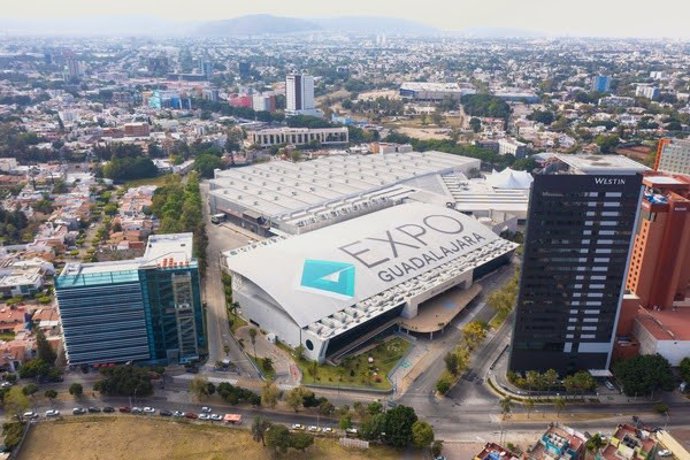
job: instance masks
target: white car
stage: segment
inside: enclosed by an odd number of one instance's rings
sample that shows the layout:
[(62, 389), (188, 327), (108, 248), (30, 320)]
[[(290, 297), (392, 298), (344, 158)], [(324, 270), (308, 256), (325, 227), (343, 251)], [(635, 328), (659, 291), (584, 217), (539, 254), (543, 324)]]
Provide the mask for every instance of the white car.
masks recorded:
[(23, 413), (23, 418), (33, 420), (37, 419), (39, 416), (39, 414), (35, 412), (31, 411), (30, 411)]
[(672, 455), (672, 453), (669, 449), (658, 450), (657, 455), (660, 457), (668, 457)]
[(319, 432), (322, 430), (318, 427), (313, 425), (308, 427), (308, 431), (313, 432)]
[(332, 428), (328, 427), (324, 427), (323, 430), (323, 432), (327, 434), (331, 434), (335, 432), (334, 431)]
[(201, 408), (201, 413), (206, 414), (213, 412), (211, 411), (213, 410), (209, 407), (205, 406)]
[(223, 416), (219, 414), (211, 414), (210, 417), (211, 420), (216, 421), (221, 421), (223, 420)]
[(186, 414), (183, 412), (178, 410), (173, 412), (173, 417), (180, 418), (184, 417)]
[(198, 420), (210, 420), (210, 414), (204, 413), (200, 414), (199, 413)]
[(143, 408), (143, 412), (146, 414), (153, 414), (156, 412), (155, 408), (147, 406)]
[(45, 412), (45, 417), (58, 417), (60, 414), (59, 410), (54, 409), (50, 409)]
[(294, 430), (303, 430), (306, 428), (302, 425), (297, 423), (293, 424), (292, 424), (291, 428)]

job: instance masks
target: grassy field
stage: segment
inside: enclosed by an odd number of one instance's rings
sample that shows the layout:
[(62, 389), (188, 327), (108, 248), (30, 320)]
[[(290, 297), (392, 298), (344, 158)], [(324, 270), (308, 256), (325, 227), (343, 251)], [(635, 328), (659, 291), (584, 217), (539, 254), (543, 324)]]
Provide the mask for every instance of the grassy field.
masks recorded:
[[(317, 384), (335, 386), (339, 384), (343, 386), (372, 388), (387, 390), (391, 388), (391, 384), (386, 377), (388, 373), (407, 352), (410, 346), (409, 342), (399, 337), (396, 337), (381, 343), (368, 351), (345, 359), (341, 365), (336, 367), (326, 364), (315, 366), (313, 362), (301, 359), (298, 363), (303, 375), (302, 382), (308, 384)], [(367, 362), (369, 357), (375, 359), (371, 365)], [(372, 372), (377, 373), (375, 377)]]
[[(90, 460), (103, 459), (143, 460), (154, 459), (184, 459), (207, 460), (240, 458), (247, 460), (272, 458), (270, 451), (252, 440), (248, 431), (207, 424), (197, 424), (134, 416), (102, 416), (98, 417), (72, 418), (61, 421), (41, 423), (32, 429), (18, 459), (23, 460), (46, 458), (53, 460), (72, 459)], [(373, 447), (366, 451), (351, 450), (340, 447), (336, 440), (317, 439), (316, 443), (304, 453), (292, 451), (282, 458), (303, 460), (310, 459), (400, 459), (400, 452), (385, 448)], [(414, 458), (406, 454), (406, 458)]]

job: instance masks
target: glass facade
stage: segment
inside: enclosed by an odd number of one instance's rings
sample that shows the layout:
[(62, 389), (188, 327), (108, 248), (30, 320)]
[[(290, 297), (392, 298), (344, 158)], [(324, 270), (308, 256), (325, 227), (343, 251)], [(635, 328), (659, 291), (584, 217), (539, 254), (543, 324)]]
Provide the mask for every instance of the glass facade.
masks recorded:
[(160, 362), (158, 363), (195, 361), (206, 350), (206, 344), (203, 311), (201, 302), (199, 273), (196, 261), (185, 266), (171, 267), (143, 266), (136, 270), (116, 270), (82, 274), (67, 272), (57, 278), (55, 284), (69, 364), (86, 364), (135, 361)]
[(509, 368), (514, 371), (555, 369), (563, 374), (583, 369), (604, 369), (608, 367), (636, 217), (641, 187), (641, 175), (614, 176), (596, 175), (537, 175), (532, 186), (520, 283)]

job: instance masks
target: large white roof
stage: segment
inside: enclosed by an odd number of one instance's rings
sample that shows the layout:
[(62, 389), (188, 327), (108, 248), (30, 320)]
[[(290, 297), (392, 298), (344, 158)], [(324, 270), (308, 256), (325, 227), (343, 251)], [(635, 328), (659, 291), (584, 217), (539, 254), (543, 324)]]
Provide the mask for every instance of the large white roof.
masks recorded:
[(501, 239), (473, 218), (449, 208), (420, 203), (406, 203), (294, 237), (258, 246), (251, 250), (239, 249), (226, 252), (227, 265), (231, 272), (239, 274), (260, 287), (302, 327), (309, 325), (449, 262), (463, 257), (471, 252), (491, 245)]
[(494, 170), (491, 175), (486, 178), (486, 182), (493, 187), (499, 189), (529, 189), (534, 179), (530, 173), (525, 171), (517, 171), (510, 168), (506, 168), (500, 173)]

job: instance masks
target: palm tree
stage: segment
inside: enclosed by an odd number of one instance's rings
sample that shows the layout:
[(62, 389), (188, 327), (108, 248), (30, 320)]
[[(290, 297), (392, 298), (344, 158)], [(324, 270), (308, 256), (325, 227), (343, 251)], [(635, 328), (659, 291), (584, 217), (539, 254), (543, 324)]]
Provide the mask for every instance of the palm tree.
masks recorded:
[(606, 443), (598, 432), (588, 440), (585, 445), (587, 452), (587, 458), (594, 458), (594, 453), (598, 452)]
[(256, 352), (255, 347), (257, 332), (255, 328), (250, 328), (248, 332), (249, 332), (250, 340), (252, 344), (254, 353), (253, 352), (255, 358), (256, 356)]
[(500, 404), (503, 416), (503, 419), (505, 419), (507, 415), (511, 412), (513, 405), (512, 398), (509, 396), (506, 397), (500, 400), (499, 404)]
[(267, 430), (271, 427), (271, 422), (261, 416), (256, 416), (251, 427), (252, 437), (255, 442), (261, 442), (264, 447), (265, 445), (265, 434)]
[(524, 404), (524, 405), (527, 410), (527, 417), (529, 420), (530, 414), (531, 412), (534, 407), (535, 403), (533, 399), (531, 398), (527, 398)]
[(560, 417), (560, 414), (562, 410), (566, 407), (566, 402), (564, 398), (560, 397), (559, 397), (555, 399), (554, 404), (555, 407), (557, 411), (557, 416)]

